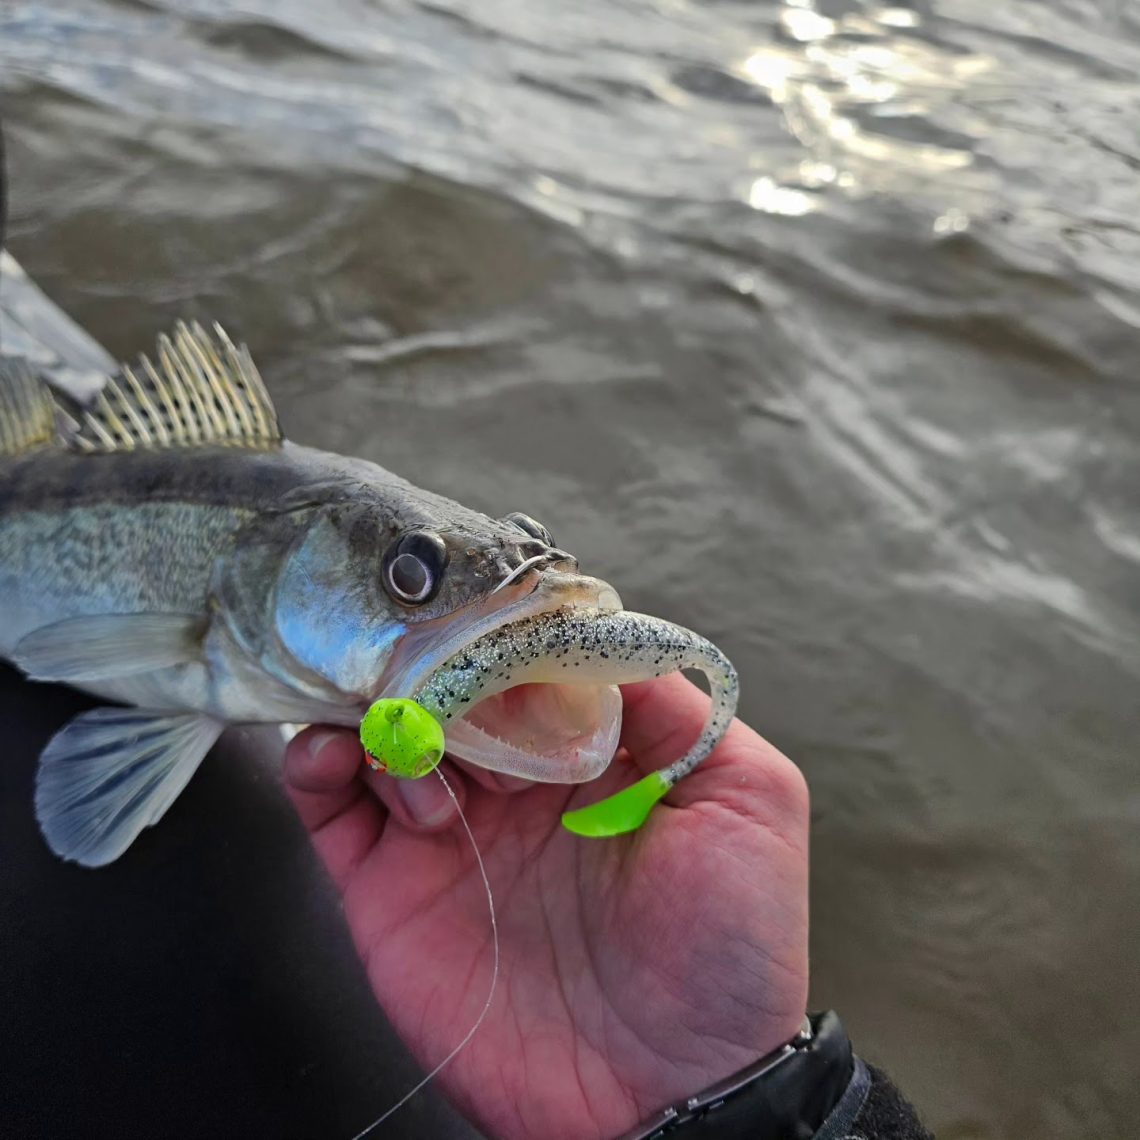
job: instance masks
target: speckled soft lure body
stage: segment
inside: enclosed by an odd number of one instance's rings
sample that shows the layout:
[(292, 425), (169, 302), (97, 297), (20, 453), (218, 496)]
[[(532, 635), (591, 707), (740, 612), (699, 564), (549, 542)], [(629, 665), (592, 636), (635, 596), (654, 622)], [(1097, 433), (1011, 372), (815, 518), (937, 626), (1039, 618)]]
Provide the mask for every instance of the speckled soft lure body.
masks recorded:
[[(670, 786), (693, 770), (719, 743), (734, 716), (739, 690), (736, 670), (716, 646), (689, 630), (659, 618), (623, 610), (563, 609), (542, 613), (495, 628), (445, 662), (413, 696), (446, 726), (479, 702), (521, 684), (565, 681), (568, 673), (579, 683), (615, 684), (639, 681), (686, 669), (700, 669), (708, 678), (712, 700), (708, 717), (698, 739), (686, 753), (659, 773)], [(598, 776), (608, 763), (608, 757), (588, 773), (569, 767), (575, 781)], [(525, 762), (505, 770), (519, 776), (534, 776), (533, 768)]]

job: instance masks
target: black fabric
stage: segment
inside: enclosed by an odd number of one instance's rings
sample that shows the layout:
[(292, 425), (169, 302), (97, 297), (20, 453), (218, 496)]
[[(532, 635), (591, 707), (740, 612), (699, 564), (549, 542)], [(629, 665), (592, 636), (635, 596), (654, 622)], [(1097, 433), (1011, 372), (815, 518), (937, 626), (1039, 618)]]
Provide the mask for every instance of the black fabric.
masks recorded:
[[(236, 729), (216, 748), (159, 826), (145, 831), (122, 859), (109, 867), (89, 871), (53, 857), (36, 829), (33, 802), (36, 756), (52, 733), (91, 702), (62, 687), (30, 684), (0, 666), (0, 870), (0, 1140), (346, 1140), (392, 1105), (423, 1073), (383, 1017), (345, 924), (339, 896), (320, 867), (302, 827), (277, 784), (281, 741), (276, 730)], [(438, 1082), (424, 1089), (375, 1133), (376, 1140), (476, 1140), (478, 1134), (444, 1099)]]
[(867, 1065), (871, 1080), (865, 1099), (851, 1129), (841, 1140), (934, 1140), (933, 1134), (923, 1125), (916, 1110), (881, 1069)]
[(883, 1072), (855, 1057), (837, 1014), (831, 1012), (811, 1018), (816, 1035), (809, 1048), (699, 1117), (663, 1126), (659, 1132), (652, 1133), (653, 1140), (688, 1140), (689, 1136), (712, 1140), (934, 1140), (913, 1107)]
[(768, 1116), (765, 1108), (753, 1098), (740, 1098), (743, 1103), (723, 1115), (715, 1113), (661, 1134), (669, 1140), (698, 1136), (714, 1140), (815, 1140), (934, 1140), (933, 1134), (924, 1126), (915, 1109), (883, 1071), (854, 1058), (850, 1080), (814, 1133), (801, 1131), (807, 1112), (798, 1119), (778, 1119)]
[(815, 1135), (812, 1140), (848, 1140), (853, 1130), (857, 1117), (863, 1109), (871, 1084), (871, 1075), (867, 1065), (856, 1056), (852, 1079), (838, 1102)]
[(805, 1046), (748, 1085), (688, 1120), (682, 1105), (676, 1106), (683, 1119), (663, 1125), (659, 1132), (649, 1134), (677, 1140), (700, 1137), (721, 1140), (810, 1140), (851, 1084), (855, 1063), (847, 1035), (838, 1016), (832, 1011), (812, 1017), (813, 1038)]

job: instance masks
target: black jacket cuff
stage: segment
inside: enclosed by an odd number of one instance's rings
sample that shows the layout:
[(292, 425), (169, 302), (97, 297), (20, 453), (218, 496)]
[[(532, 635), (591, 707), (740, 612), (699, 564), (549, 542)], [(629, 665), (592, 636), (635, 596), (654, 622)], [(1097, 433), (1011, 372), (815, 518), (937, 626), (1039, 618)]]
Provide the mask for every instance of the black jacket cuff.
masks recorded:
[(839, 1017), (832, 1011), (810, 1017), (811, 1033), (801, 1033), (794, 1041), (701, 1094), (661, 1111), (655, 1119), (626, 1134), (621, 1140), (841, 1140), (933, 1140), (910, 1105), (882, 1072), (855, 1057)]
[(891, 1082), (884, 1072), (855, 1058), (854, 1072), (847, 1088), (812, 1140), (935, 1140), (922, 1123), (915, 1109)]

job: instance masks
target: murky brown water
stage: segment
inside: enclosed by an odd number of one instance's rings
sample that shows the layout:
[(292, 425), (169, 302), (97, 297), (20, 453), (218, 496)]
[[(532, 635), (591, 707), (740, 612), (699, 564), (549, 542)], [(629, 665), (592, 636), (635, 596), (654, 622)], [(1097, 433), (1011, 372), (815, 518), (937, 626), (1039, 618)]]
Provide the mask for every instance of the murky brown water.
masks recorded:
[(1140, 1105), (1140, 778), (1138, 774), (1140, 490), (1140, 10), (1129, 0), (928, 0), (888, 7), (848, 0), (768, 2), (441, 0), (251, 0), (240, 9), (212, 0), (0, 4), (0, 89), (10, 145), (13, 251), (45, 288), (115, 353), (133, 356), (179, 316), (219, 317), (253, 348), (294, 439), (376, 459), (412, 479), (486, 509), (531, 512), (637, 608), (679, 620), (715, 638), (741, 669), (744, 715), (802, 765), (814, 790), (813, 1005), (840, 1008), (862, 1053), (892, 1070), (946, 1140), (1133, 1138)]

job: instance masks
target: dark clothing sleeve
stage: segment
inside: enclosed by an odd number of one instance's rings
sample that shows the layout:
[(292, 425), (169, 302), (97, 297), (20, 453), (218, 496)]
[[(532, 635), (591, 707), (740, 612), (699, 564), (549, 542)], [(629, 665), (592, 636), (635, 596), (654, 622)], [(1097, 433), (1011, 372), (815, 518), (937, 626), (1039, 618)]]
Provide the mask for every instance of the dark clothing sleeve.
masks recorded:
[(856, 1058), (851, 1080), (846, 1090), (811, 1140), (934, 1140), (933, 1136), (921, 1122), (915, 1109), (892, 1083), (883, 1071)]
[(624, 1135), (620, 1140), (934, 1140), (912, 1107), (882, 1071), (857, 1058), (837, 1013), (829, 1011), (809, 1017), (797, 1037), (721, 1082), (692, 1097), (660, 1110), (655, 1116)]

